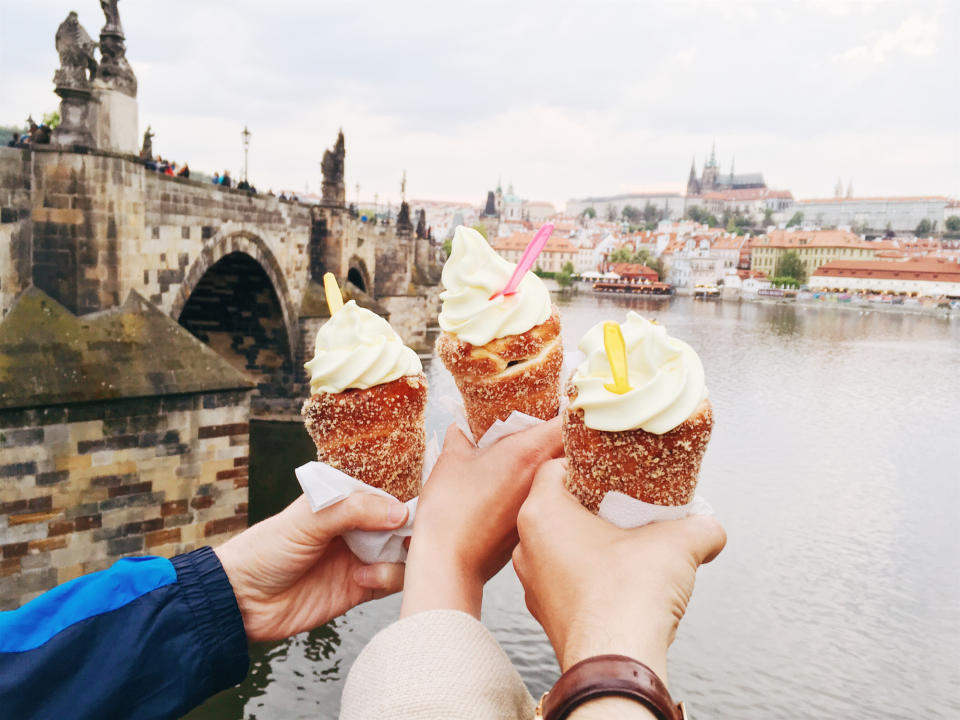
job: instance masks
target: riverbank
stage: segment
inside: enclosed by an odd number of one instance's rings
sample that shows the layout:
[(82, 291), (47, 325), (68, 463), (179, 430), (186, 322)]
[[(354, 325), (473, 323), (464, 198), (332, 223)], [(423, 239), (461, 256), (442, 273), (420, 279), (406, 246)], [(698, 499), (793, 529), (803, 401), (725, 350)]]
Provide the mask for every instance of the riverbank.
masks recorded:
[[(895, 303), (891, 300), (872, 300), (851, 296), (844, 298), (841, 294), (799, 293), (794, 297), (763, 296), (762, 295), (733, 293), (722, 294), (718, 297), (707, 299), (703, 302), (743, 303), (767, 305), (781, 305), (822, 308), (826, 307), (857, 311), (861, 314), (875, 312), (942, 318), (948, 320), (960, 320), (960, 301), (937, 301), (932, 299), (926, 302), (916, 298), (908, 298), (899, 303)], [(580, 282), (564, 292), (596, 297), (629, 297), (608, 292), (595, 291), (585, 283)], [(690, 289), (678, 289), (674, 295), (665, 296), (645, 295), (635, 295), (645, 299), (668, 301), (678, 297), (694, 297)], [(556, 291), (560, 288), (550, 288)]]

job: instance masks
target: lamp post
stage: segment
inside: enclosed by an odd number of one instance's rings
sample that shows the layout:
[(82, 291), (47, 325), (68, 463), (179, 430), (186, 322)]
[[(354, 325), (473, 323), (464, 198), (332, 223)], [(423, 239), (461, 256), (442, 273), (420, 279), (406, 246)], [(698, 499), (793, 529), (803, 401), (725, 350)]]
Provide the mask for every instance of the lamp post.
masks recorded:
[(245, 126), (241, 134), (244, 151), (244, 181), (248, 183), (248, 155), (250, 140), (252, 134), (245, 124)]

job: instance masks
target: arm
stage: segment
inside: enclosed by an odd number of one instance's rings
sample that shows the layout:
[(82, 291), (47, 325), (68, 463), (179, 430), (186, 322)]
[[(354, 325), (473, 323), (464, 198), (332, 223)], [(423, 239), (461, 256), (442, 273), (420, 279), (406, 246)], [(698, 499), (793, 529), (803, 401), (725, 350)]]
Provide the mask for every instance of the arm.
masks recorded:
[(348, 676), (341, 707), (341, 720), (375, 717), (402, 720), (515, 718), (529, 720), (536, 706), (506, 655), (479, 621), (484, 583), (504, 566), (516, 541), (516, 517), (538, 465), (562, 452), (558, 419), (502, 440), (487, 450), (477, 450), (454, 425), (448, 430), (442, 455), (421, 494), (407, 564), (401, 619), (374, 638), (357, 659)]
[(178, 717), (213, 694), (237, 683), (247, 674), (247, 640), (279, 639), (320, 625), (362, 602), (397, 591), (402, 585), (403, 567), (391, 564), (365, 565), (351, 553), (338, 535), (349, 529), (385, 530), (403, 526), (408, 512), (402, 503), (368, 494), (357, 494), (314, 514), (303, 496), (279, 514), (245, 530), (214, 551), (208, 547), (171, 559), (144, 557), (121, 560), (107, 570), (73, 580), (50, 591), (19, 609), (0, 614), (0, 715), (21, 718)]
[(177, 717), (220, 690), (241, 681), (248, 669), (247, 640), (231, 587), (212, 549), (204, 548), (172, 559), (146, 557), (121, 560), (108, 569), (63, 584), (14, 611), (0, 613), (0, 705), (9, 717), (102, 717), (106, 711), (117, 717)]
[[(563, 488), (564, 464), (560, 461), (544, 464), (518, 517), (519, 542), (512, 559), (524, 588), (527, 606), (543, 627), (553, 646), (562, 671), (587, 658), (604, 654), (626, 655), (647, 665), (666, 684), (667, 680), (667, 651), (692, 594), (697, 567), (717, 556), (727, 540), (721, 524), (713, 517), (695, 516), (671, 522), (659, 522), (631, 530), (620, 529), (588, 512)], [(571, 720), (646, 718), (652, 717), (640, 704), (609, 697), (587, 702), (570, 715)]]

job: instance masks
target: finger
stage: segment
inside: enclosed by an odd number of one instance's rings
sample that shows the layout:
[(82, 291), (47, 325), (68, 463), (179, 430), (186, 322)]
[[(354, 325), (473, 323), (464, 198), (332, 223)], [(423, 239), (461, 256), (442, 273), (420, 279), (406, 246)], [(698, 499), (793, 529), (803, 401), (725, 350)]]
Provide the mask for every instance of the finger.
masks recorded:
[(702, 515), (693, 515), (678, 521), (683, 530), (686, 544), (698, 565), (710, 562), (720, 554), (726, 544), (726, 533), (724, 527), (714, 516)]
[(599, 520), (580, 504), (566, 489), (563, 483), (566, 472), (566, 462), (561, 459), (554, 459), (541, 465), (536, 475), (530, 492), (520, 511), (518, 519), (518, 531), (522, 542), (530, 535), (540, 535), (553, 537), (560, 543), (563, 538), (576, 537), (576, 528)]
[(457, 453), (472, 452), (476, 450), (476, 446), (464, 434), (460, 428), (456, 423), (452, 423), (448, 427), (445, 435), (442, 449), (442, 453)]
[(379, 531), (396, 529), (405, 523), (408, 515), (408, 508), (397, 500), (365, 492), (355, 492), (343, 500), (327, 508), (311, 514), (310, 522), (305, 529), (319, 539), (330, 539), (351, 530)]
[(538, 466), (545, 461), (552, 458), (561, 457), (563, 453), (562, 430), (561, 419), (558, 417), (551, 420), (505, 438), (493, 446), (498, 457), (514, 462), (518, 460), (525, 464)]
[(378, 597), (400, 591), (403, 587), (405, 565), (398, 563), (377, 563), (359, 567), (354, 570), (353, 577), (355, 583), (364, 588), (376, 591)]

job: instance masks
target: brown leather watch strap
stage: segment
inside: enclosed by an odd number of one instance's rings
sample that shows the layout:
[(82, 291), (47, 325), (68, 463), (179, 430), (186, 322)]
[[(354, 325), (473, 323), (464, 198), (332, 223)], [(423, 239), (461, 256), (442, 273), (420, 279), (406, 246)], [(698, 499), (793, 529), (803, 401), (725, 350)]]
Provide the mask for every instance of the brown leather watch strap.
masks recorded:
[(600, 655), (581, 661), (566, 671), (552, 688), (541, 700), (540, 711), (544, 720), (564, 720), (576, 707), (590, 700), (606, 696), (620, 696), (641, 702), (658, 720), (684, 720), (685, 714), (682, 705), (674, 703), (664, 683), (645, 665), (628, 657), (619, 655)]

